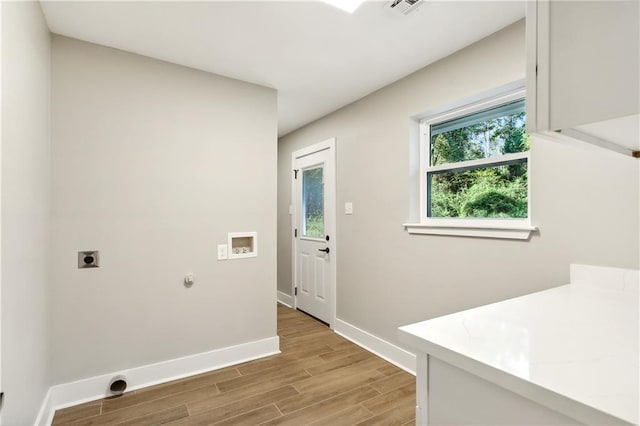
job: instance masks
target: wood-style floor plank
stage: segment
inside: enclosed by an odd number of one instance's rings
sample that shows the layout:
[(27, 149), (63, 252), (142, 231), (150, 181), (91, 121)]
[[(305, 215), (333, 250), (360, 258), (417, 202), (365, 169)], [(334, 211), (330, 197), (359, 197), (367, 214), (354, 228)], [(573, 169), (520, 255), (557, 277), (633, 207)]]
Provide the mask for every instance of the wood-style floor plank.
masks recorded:
[(393, 408), (368, 419), (358, 423), (358, 426), (401, 426), (408, 422), (412, 422), (415, 423), (415, 401), (405, 401)]
[(134, 419), (123, 422), (118, 425), (126, 426), (136, 426), (159, 425), (164, 425), (176, 420), (189, 417), (189, 413), (187, 407), (184, 405), (179, 406), (155, 413), (153, 413)]
[(340, 395), (351, 390), (368, 384), (379, 379), (381, 375), (373, 370), (369, 370), (358, 374), (354, 374), (346, 377), (341, 381), (330, 381), (324, 385), (306, 389), (299, 395), (289, 398), (277, 403), (276, 406), (285, 414), (297, 411), (305, 407), (329, 398)]
[(415, 391), (415, 384), (409, 384), (380, 395), (362, 403), (362, 405), (375, 415), (385, 412), (414, 397)]
[(188, 404), (189, 409), (191, 414), (199, 413), (205, 411), (225, 405), (240, 399), (259, 394), (271, 392), (274, 390), (283, 386), (292, 384), (310, 377), (309, 373), (303, 372), (295, 372), (293, 373), (286, 373), (274, 379), (257, 383), (229, 392), (221, 394), (217, 397), (193, 402)]
[(265, 424), (265, 426), (288, 425), (292, 426), (305, 425), (311, 423), (338, 411), (340, 411), (379, 395), (377, 391), (370, 387), (366, 386), (350, 391), (301, 409), (286, 415), (276, 418)]
[(122, 396), (108, 398), (103, 400), (102, 413), (106, 413), (164, 397), (209, 386), (223, 380), (240, 377), (240, 373), (234, 368), (226, 368), (213, 372), (203, 374), (158, 385), (145, 388), (141, 390), (123, 394)]
[(366, 352), (365, 350), (353, 344), (343, 349), (336, 349), (334, 346), (332, 351), (318, 355), (318, 356), (325, 361), (330, 361), (338, 358), (342, 358), (347, 356)]
[(404, 385), (411, 384), (415, 382), (415, 378), (412, 376), (404, 372), (400, 372), (393, 375), (387, 377), (376, 382), (371, 385), (374, 389), (378, 390), (381, 393), (385, 393), (389, 391), (397, 388)]
[[(307, 392), (335, 387), (340, 387), (357, 383), (361, 385), (384, 380), (386, 377), (376, 370), (384, 361), (378, 358), (375, 358), (364, 361), (352, 366), (343, 367), (342, 369), (332, 371), (314, 376), (295, 385), (300, 392)], [(385, 387), (382, 383), (379, 387)]]
[(57, 411), (52, 424), (55, 426), (72, 423), (73, 421), (88, 417), (99, 415), (101, 412), (101, 407), (102, 401), (96, 401), (84, 404), (73, 407), (62, 409)]
[(195, 401), (210, 398), (220, 393), (214, 385), (206, 387), (172, 395), (116, 410), (96, 416), (77, 421), (75, 424), (87, 426), (96, 425), (112, 425), (121, 423), (129, 420), (159, 412), (172, 407), (183, 405), (190, 401)]
[[(271, 367), (252, 374), (238, 377), (233, 379), (222, 381), (215, 384), (222, 393), (223, 393), (244, 387), (258, 382), (262, 382), (282, 376), (283, 372), (283, 369), (278, 367)], [(298, 364), (291, 370), (286, 370), (292, 373), (299, 372), (305, 372), (303, 366)]]
[(325, 362), (315, 366), (310, 366), (305, 369), (312, 375), (316, 375), (340, 369), (346, 367), (356, 365), (364, 361), (372, 359), (372, 355), (367, 353), (354, 353), (356, 354), (349, 355), (329, 361), (325, 361)]
[(401, 369), (391, 364), (387, 364), (384, 366), (379, 368), (378, 371), (379, 371), (385, 375), (390, 376), (403, 371)]
[(201, 425), (209, 425), (219, 421), (234, 417), (253, 410), (269, 405), (298, 393), (292, 386), (288, 385), (269, 392), (257, 394), (255, 396), (243, 399), (215, 408), (191, 415), (188, 419), (184, 419), (176, 424)]
[(349, 426), (358, 424), (367, 425), (403, 425), (415, 422), (415, 381), (414, 377), (336, 334), (325, 325), (300, 312), (278, 305), (278, 330), (281, 346), (281, 354), (127, 393), (123, 395), (60, 410), (54, 416), (54, 425), (237, 425), (314, 425)]
[(220, 422), (215, 423), (215, 425), (219, 426), (258, 425), (264, 422), (279, 416), (281, 414), (274, 405), (269, 405), (225, 420)]
[(297, 352), (284, 355), (279, 355), (262, 360), (258, 360), (248, 364), (238, 367), (238, 371), (244, 376), (253, 374), (273, 367), (290, 369), (294, 370), (303, 369), (316, 366), (324, 363), (324, 359), (316, 356), (311, 352), (303, 356), (302, 354)]
[(310, 423), (311, 426), (349, 426), (354, 425), (373, 416), (367, 409), (360, 405), (355, 405), (346, 409)]

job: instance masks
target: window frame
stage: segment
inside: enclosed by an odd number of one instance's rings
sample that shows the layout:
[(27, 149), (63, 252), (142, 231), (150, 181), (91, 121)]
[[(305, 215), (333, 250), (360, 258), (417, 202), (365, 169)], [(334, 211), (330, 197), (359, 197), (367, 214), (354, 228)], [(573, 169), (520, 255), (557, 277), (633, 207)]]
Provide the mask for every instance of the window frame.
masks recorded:
[[(420, 223), (404, 224), (409, 234), (423, 234), (446, 235), (513, 239), (528, 239), (531, 233), (538, 229), (531, 225), (531, 171), (529, 166), (531, 161), (530, 151), (519, 153), (511, 153), (500, 156), (431, 166), (431, 143), (430, 126), (527, 98), (524, 86), (520, 85), (515, 88), (498, 90), (475, 101), (462, 101), (447, 108), (421, 117), (418, 124), (419, 128), (419, 151), (420, 159), (419, 182), (419, 205)], [(527, 218), (435, 218), (427, 216), (428, 196), (428, 173), (439, 171), (453, 171), (481, 166), (499, 165), (526, 158), (528, 171)]]

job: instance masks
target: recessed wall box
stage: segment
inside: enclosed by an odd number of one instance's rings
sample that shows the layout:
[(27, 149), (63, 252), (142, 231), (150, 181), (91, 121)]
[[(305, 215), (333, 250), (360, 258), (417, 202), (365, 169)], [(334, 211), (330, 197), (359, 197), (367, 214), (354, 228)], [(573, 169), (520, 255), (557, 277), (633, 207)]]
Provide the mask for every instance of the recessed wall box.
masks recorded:
[(96, 251), (78, 251), (78, 269), (92, 268), (96, 268), (100, 266), (99, 255), (99, 251), (95, 250)]
[(228, 259), (237, 259), (257, 256), (257, 232), (235, 232), (228, 234)]

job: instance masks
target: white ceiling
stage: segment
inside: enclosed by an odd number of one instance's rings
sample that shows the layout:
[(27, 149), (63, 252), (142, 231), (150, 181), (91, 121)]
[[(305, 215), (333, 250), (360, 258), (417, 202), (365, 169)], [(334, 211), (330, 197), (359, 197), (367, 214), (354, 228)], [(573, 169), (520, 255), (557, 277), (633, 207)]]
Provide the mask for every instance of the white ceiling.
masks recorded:
[(55, 1), (43, 2), (43, 10), (50, 29), (55, 33), (278, 89), (279, 135), (284, 135), (411, 73), (524, 17), (524, 1), (441, 1), (427, 0), (417, 11), (406, 16), (398, 15), (384, 6), (388, 3), (370, 0), (351, 15), (319, 1), (236, 1), (185, 2), (147, 1), (139, 2)]

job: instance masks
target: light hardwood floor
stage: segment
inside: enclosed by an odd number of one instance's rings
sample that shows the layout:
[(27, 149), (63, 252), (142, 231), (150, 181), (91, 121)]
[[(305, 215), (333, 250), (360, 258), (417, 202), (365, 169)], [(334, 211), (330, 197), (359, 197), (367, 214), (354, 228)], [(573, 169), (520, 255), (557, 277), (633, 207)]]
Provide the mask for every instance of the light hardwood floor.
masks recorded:
[(118, 397), (109, 398), (57, 411), (54, 420), (54, 425), (212, 425), (413, 425), (415, 421), (415, 377), (366, 351), (334, 333), (324, 325), (297, 311), (278, 305), (278, 330), (282, 354), (131, 392)]

